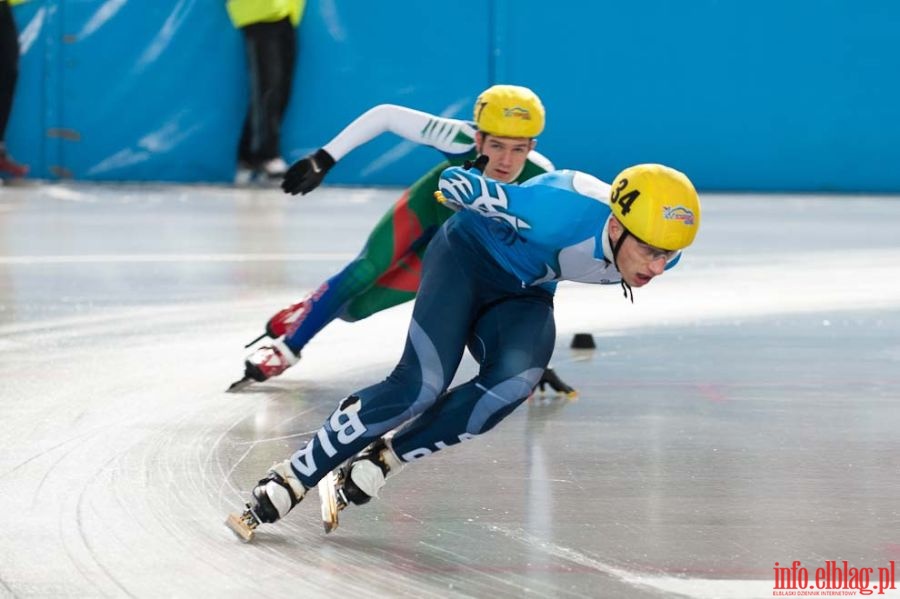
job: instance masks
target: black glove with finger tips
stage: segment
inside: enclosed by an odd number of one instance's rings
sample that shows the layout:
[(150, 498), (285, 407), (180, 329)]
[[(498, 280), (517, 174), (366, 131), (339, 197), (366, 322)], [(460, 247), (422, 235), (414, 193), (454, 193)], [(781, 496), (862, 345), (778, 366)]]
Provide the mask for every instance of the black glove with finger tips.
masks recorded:
[(466, 160), (463, 165), (463, 170), (470, 170), (475, 169), (479, 174), (483, 174), (485, 168), (489, 161), (489, 157), (487, 155), (481, 154), (474, 161)]
[(305, 195), (320, 185), (327, 173), (336, 164), (334, 159), (325, 149), (321, 149), (299, 160), (292, 165), (285, 174), (281, 187), (285, 193)]

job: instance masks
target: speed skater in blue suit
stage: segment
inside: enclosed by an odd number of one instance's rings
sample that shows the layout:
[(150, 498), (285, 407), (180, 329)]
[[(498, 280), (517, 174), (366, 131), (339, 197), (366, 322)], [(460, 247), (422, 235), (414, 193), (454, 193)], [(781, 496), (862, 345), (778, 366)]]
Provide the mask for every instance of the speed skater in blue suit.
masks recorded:
[[(273, 523), (287, 514), (323, 478), (333, 479), (337, 510), (375, 498), (387, 479), (409, 463), (490, 431), (528, 397), (551, 358), (555, 335), (553, 295), (559, 280), (622, 286), (627, 295), (679, 263), (683, 250), (693, 242), (700, 225), (700, 202), (695, 188), (685, 174), (661, 164), (641, 164), (624, 169), (610, 185), (580, 171), (552, 171), (514, 187), (482, 176), (480, 172), (451, 166), (442, 173), (436, 199), (457, 212), (438, 230), (424, 257), (421, 281), (404, 350), (397, 367), (382, 381), (345, 396), (314, 436), (288, 459), (273, 466), (253, 490), (251, 502), (239, 521), (245, 540), (260, 523)], [(467, 345), (480, 364), (474, 379), (448, 390)]]

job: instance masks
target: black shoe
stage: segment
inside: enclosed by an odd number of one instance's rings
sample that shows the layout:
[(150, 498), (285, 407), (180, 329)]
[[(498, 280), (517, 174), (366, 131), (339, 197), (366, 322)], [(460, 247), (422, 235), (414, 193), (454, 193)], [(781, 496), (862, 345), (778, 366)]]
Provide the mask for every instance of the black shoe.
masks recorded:
[(550, 386), (554, 392), (562, 394), (571, 399), (577, 397), (578, 392), (559, 378), (553, 368), (547, 367), (537, 385), (541, 393), (544, 393), (546, 386)]

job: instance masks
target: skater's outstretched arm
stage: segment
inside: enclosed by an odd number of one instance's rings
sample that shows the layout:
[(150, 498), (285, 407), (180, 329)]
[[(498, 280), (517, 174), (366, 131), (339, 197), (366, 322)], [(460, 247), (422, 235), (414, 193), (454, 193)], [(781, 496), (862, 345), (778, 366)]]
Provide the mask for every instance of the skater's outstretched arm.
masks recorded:
[(333, 139), (315, 152), (294, 163), (286, 174), (281, 188), (292, 195), (309, 193), (319, 185), (332, 167), (348, 153), (385, 132), (390, 132), (412, 142), (433, 147), (447, 156), (458, 156), (468, 154), (475, 145), (475, 125), (465, 121), (440, 117), (397, 105), (383, 104), (370, 109), (352, 122)]
[(355, 120), (322, 148), (327, 151), (338, 161), (352, 150), (386, 132), (392, 133), (412, 142), (430, 146), (445, 154), (456, 156), (468, 153), (475, 143), (475, 127), (473, 123), (461, 120), (441, 117), (424, 112), (392, 104), (383, 104), (369, 110)]

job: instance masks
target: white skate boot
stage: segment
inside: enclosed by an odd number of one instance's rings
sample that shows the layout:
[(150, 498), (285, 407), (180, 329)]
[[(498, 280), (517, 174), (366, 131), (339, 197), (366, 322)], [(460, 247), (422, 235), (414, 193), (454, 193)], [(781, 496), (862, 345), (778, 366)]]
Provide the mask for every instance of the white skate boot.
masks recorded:
[(230, 514), (225, 523), (242, 541), (247, 542), (252, 541), (256, 529), (260, 523), (273, 523), (283, 517), (295, 506), (301, 501), (306, 492), (305, 488), (296, 477), (291, 467), (289, 459), (273, 466), (269, 471), (268, 476), (259, 482), (252, 492), (252, 506), (249, 502), (241, 515)]
[(317, 485), (320, 497), (323, 525), (326, 533), (333, 532), (339, 525), (338, 513), (351, 503), (362, 506), (376, 496), (384, 485), (387, 477), (400, 471), (404, 466), (385, 439), (380, 439), (351, 460), (347, 465), (327, 474)]

